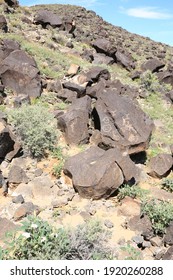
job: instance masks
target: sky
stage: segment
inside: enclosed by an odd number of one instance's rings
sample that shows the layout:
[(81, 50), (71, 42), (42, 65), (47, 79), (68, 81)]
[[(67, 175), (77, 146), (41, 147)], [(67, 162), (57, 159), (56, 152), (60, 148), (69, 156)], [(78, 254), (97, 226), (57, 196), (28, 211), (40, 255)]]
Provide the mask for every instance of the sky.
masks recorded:
[(169, 45), (173, 46), (173, 0), (167, 0), (165, 1), (161, 0), (19, 0), (20, 5), (25, 6), (29, 6), (39, 4), (69, 4), (81, 6), (94, 11), (103, 18), (103, 19), (116, 26), (120, 26), (130, 32), (144, 36), (152, 39), (159, 42), (165, 43)]

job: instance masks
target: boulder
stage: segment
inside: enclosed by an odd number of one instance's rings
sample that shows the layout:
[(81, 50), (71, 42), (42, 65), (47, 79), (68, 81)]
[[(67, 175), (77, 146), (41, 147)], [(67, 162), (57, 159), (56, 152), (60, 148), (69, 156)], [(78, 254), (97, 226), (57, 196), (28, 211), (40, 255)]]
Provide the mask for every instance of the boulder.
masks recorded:
[(116, 62), (123, 66), (125, 69), (126, 67), (126, 70), (130, 71), (135, 68), (135, 66), (134, 62), (130, 56), (130, 55), (125, 54), (118, 50), (116, 53), (115, 58), (116, 56)]
[(102, 39), (96, 39), (92, 44), (92, 45), (96, 50), (99, 53), (103, 53), (107, 55), (108, 56), (112, 56), (110, 57), (114, 56), (114, 53), (115, 55), (117, 49), (116, 48), (116, 47), (112, 45), (112, 43), (108, 40), (104, 38)]
[(164, 237), (164, 243), (165, 243), (172, 246), (173, 244), (173, 220), (168, 227), (167, 227), (165, 236)]
[(36, 214), (40, 213), (38, 212), (40, 211), (38, 206), (33, 204), (32, 202), (26, 202), (22, 204), (16, 209), (16, 211), (14, 213), (14, 217), (13, 215), (14, 221), (16, 221), (20, 220), (28, 215), (31, 215), (35, 213)]
[(86, 74), (87, 77), (89, 82), (92, 83), (98, 82), (101, 79), (109, 80), (111, 77), (110, 72), (105, 68), (100, 67), (98, 66), (94, 66), (96, 67), (92, 67)]
[(51, 11), (45, 10), (39, 10), (35, 16), (34, 19), (34, 23), (36, 24), (40, 24), (43, 25), (41, 26), (45, 28), (48, 26), (46, 25), (51, 25), (53, 27), (60, 27), (63, 23), (61, 19), (58, 15)]
[(18, 94), (25, 94), (31, 97), (35, 98), (40, 96), (41, 92), (41, 81), (38, 68), (34, 59), (30, 57), (27, 53), (21, 50), (15, 50), (10, 53), (0, 64), (0, 72), (2, 83), (5, 86), (10, 88), (16, 92)]
[(77, 92), (75, 91), (73, 91), (65, 88), (63, 89), (58, 92), (57, 92), (56, 96), (60, 99), (64, 101), (71, 102), (73, 102), (76, 98), (77, 100)]
[(101, 94), (96, 102), (95, 110), (94, 108), (93, 113), (95, 128), (96, 129), (100, 130), (101, 134), (102, 140), (98, 145), (105, 148), (105, 149), (117, 147), (121, 150), (126, 152), (130, 154), (141, 152), (146, 150), (149, 142), (153, 127), (153, 122), (147, 117), (145, 113), (128, 98), (117, 94), (116, 90), (111, 90), (109, 89)]
[(157, 76), (160, 82), (166, 83), (167, 84), (171, 84), (173, 87), (173, 73), (171, 71), (165, 70), (167, 71), (159, 72), (157, 75)]
[(79, 145), (77, 144), (87, 143), (89, 138), (88, 128), (89, 124), (89, 116), (91, 109), (91, 99), (88, 95), (79, 99), (75, 100), (69, 108), (68, 108), (66, 113), (58, 118), (58, 126), (63, 133), (64, 131), (66, 142), (69, 144), (74, 144)]
[(0, 62), (8, 56), (11, 52), (15, 50), (19, 50), (20, 49), (20, 45), (17, 41), (10, 39), (3, 39), (5, 40), (1, 41), (0, 48)]
[(162, 258), (162, 260), (173, 260), (173, 246), (171, 246), (166, 252)]
[(152, 158), (151, 159), (149, 164), (150, 172), (149, 170), (148, 174), (153, 177), (160, 178), (164, 177), (168, 175), (172, 167), (173, 163), (173, 159), (171, 154), (160, 154)]
[(64, 173), (72, 178), (72, 182), (75, 189), (78, 191), (79, 195), (85, 198), (90, 198), (94, 199), (107, 198), (118, 189), (119, 186), (123, 184), (124, 178), (122, 172), (118, 165), (115, 162), (114, 156), (111, 151), (106, 151), (106, 152), (98, 147), (94, 146), (83, 152), (72, 157), (67, 160), (64, 166)]
[(4, 17), (1, 13), (0, 18), (0, 30), (1, 30), (6, 33), (7, 33), (8, 29), (7, 22), (5, 16)]
[(152, 73), (157, 72), (165, 66), (165, 64), (158, 59), (156, 58), (152, 58), (145, 62), (141, 65), (141, 69), (144, 71), (150, 70)]
[(10, 128), (6, 123), (4, 120), (0, 119), (0, 158), (1, 160), (6, 158), (6, 159), (10, 161), (19, 151), (21, 149), (21, 145), (20, 144), (16, 139), (16, 138), (10, 129)]
[(86, 86), (84, 86), (84, 87), (75, 83), (71, 82), (65, 82), (64, 84), (63, 82), (63, 87), (72, 91), (78, 92), (77, 93), (79, 98), (80, 97), (84, 95), (86, 90)]
[(8, 175), (8, 179), (9, 183), (19, 184), (22, 183), (27, 183), (28, 181), (28, 179), (25, 172), (20, 166), (14, 165), (13, 165), (10, 170)]
[(97, 53), (93, 55), (94, 60), (91, 62), (94, 64), (101, 64), (110, 65), (114, 63), (116, 61), (111, 57), (104, 55), (106, 54), (101, 54)]
[(41, 175), (41, 176), (35, 178), (31, 181), (30, 181), (28, 185), (31, 189), (32, 193), (35, 199), (36, 198), (40, 198), (44, 200), (44, 199), (49, 197), (53, 195), (52, 194), (51, 188), (53, 187), (53, 183), (50, 177), (48, 176)]

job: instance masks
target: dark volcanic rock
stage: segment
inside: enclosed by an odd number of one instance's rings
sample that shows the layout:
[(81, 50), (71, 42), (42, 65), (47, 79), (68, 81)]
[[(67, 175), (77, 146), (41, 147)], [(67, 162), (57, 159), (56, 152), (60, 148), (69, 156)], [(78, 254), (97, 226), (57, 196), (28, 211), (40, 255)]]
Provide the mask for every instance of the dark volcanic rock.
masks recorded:
[(114, 63), (116, 61), (111, 57), (107, 56), (104, 54), (99, 54), (97, 53), (93, 55), (93, 57), (94, 59), (92, 63), (95, 64), (101, 64), (110, 65)]
[(3, 39), (5, 40), (1, 41), (0, 50), (0, 62), (8, 56), (11, 52), (15, 50), (19, 50), (20, 48), (20, 46), (18, 42), (14, 40), (8, 39)]
[(164, 242), (169, 245), (173, 245), (173, 220), (168, 227), (167, 227), (165, 236), (164, 237)]
[(17, 229), (17, 225), (15, 224), (11, 221), (6, 218), (1, 218), (0, 216), (0, 239), (6, 238), (5, 237), (6, 233), (10, 232)]
[(98, 39), (96, 40), (92, 43), (92, 44), (94, 48), (95, 48), (98, 53), (104, 53), (109, 56), (114, 56), (114, 55), (116, 51), (116, 47), (112, 45), (112, 43), (106, 39)]
[(79, 99), (75, 100), (72, 104), (68, 109), (66, 113), (58, 118), (58, 125), (61, 130), (65, 133), (65, 138), (68, 144), (76, 144), (87, 143), (89, 138), (88, 128), (89, 122), (89, 116), (91, 109), (91, 99), (88, 95)]
[(101, 79), (109, 80), (111, 77), (111, 76), (108, 70), (104, 68), (96, 66), (92, 68), (86, 73), (86, 75), (88, 79), (91, 83), (97, 82)]
[(8, 179), (9, 183), (16, 183), (14, 184), (27, 183), (28, 181), (28, 179), (24, 170), (19, 166), (13, 165), (10, 170), (9, 172)]
[(173, 246), (171, 246), (167, 251), (162, 258), (162, 260), (173, 260)]
[(130, 154), (137, 153), (146, 150), (149, 142), (153, 127), (153, 123), (152, 122), (139, 107), (138, 107), (129, 99), (125, 97), (118, 95), (116, 91), (111, 90), (107, 90), (100, 95), (96, 103), (96, 106), (93, 112), (93, 115), (95, 124), (95, 128), (101, 131), (102, 141), (99, 145), (105, 147), (106, 149), (112, 147), (118, 147), (122, 150), (126, 150)]
[(173, 73), (169, 71), (165, 71), (158, 73), (157, 76), (160, 82), (166, 83), (167, 84), (171, 84), (173, 87)]
[(21, 207), (20, 205), (19, 208), (15, 211), (14, 216), (15, 217), (13, 217), (15, 221), (17, 221), (27, 216), (28, 215), (30, 215), (34, 213), (38, 214), (39, 212), (40, 211), (38, 206), (33, 204), (32, 202), (26, 202), (22, 204), (21, 203)]
[(39, 10), (35, 16), (34, 21), (35, 22), (33, 23), (40, 24), (44, 27), (47, 27), (45, 26), (50, 25), (54, 27), (60, 27), (63, 23), (60, 17), (56, 14), (50, 11), (46, 10)]
[(141, 69), (145, 71), (148, 70), (150, 70), (152, 73), (157, 72), (166, 65), (161, 61), (156, 58), (152, 58), (154, 59), (151, 59), (145, 62), (141, 65)]
[(167, 176), (171, 169), (173, 164), (173, 160), (172, 155), (168, 154), (160, 154), (152, 158), (151, 159), (149, 164), (150, 168), (149, 175), (153, 177), (160, 178)]
[(64, 173), (71, 177), (74, 187), (79, 193), (82, 197), (87, 198), (97, 199), (102, 198), (107, 198), (123, 183), (124, 179), (123, 175), (121, 170), (115, 162), (114, 156), (111, 151), (105, 151), (95, 146), (90, 148), (87, 150), (68, 159), (65, 164), (64, 169)]
[(18, 94), (25, 94), (31, 97), (39, 97), (41, 93), (41, 81), (38, 68), (37, 67), (35, 60), (32, 58), (25, 52), (21, 50), (16, 50), (12, 52), (11, 52), (8, 57), (5, 58), (0, 64), (0, 72), (2, 83), (13, 90)]
[(18, 142), (13, 134), (10, 129), (3, 120), (0, 120), (0, 159), (4, 159), (5, 158), (10, 161), (19, 151), (21, 149), (21, 145)]
[(7, 22), (5, 16), (1, 15), (0, 15), (0, 30), (1, 30), (6, 33), (8, 30)]
[(117, 51), (115, 56), (116, 58), (116, 62), (118, 63), (124, 67), (128, 70), (130, 71), (131, 70), (135, 68), (135, 66), (134, 62), (130, 56), (131, 55), (127, 55), (121, 52), (122, 51)]

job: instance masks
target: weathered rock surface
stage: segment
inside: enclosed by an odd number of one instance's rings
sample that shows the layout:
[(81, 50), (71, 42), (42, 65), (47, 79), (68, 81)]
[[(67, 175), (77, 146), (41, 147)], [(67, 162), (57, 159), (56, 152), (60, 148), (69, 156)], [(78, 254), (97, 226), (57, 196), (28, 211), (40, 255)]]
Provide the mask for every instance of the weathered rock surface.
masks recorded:
[(8, 175), (8, 179), (9, 183), (19, 184), (22, 183), (27, 183), (28, 181), (28, 179), (24, 170), (19, 166), (13, 165), (10, 170)]
[(96, 103), (96, 106), (93, 112), (95, 125), (95, 128), (101, 131), (102, 141), (99, 145), (107, 148), (114, 147), (118, 147), (122, 150), (126, 150), (130, 154), (137, 153), (143, 151), (147, 148), (150, 138), (152, 131), (153, 126), (152, 122), (140, 108), (135, 105), (132, 101), (125, 97), (119, 95), (113, 90), (107, 90), (100, 95)]
[(114, 56), (116, 51), (116, 47), (112, 45), (112, 44), (109, 40), (105, 39), (99, 39), (95, 40), (92, 44), (92, 45), (96, 50), (99, 53), (103, 53), (107, 55), (108, 56)]
[(36, 97), (40, 96), (41, 92), (41, 81), (38, 68), (37, 67), (35, 60), (32, 58), (25, 52), (21, 50), (15, 50), (10, 53), (5, 59), (1, 61), (0, 66), (0, 74), (3, 85), (10, 88), (18, 94), (25, 94), (31, 97)]
[(86, 74), (87, 77), (89, 82), (92, 83), (97, 82), (101, 79), (109, 80), (111, 77), (110, 72), (105, 68), (100, 67), (98, 66), (94, 66), (96, 67), (92, 67)]
[(163, 62), (156, 58), (152, 58), (154, 59), (150, 59), (142, 64), (141, 67), (142, 70), (147, 71), (145, 70), (150, 70), (152, 73), (157, 72), (166, 65)]
[(108, 197), (123, 183), (124, 179), (122, 172), (118, 165), (115, 162), (114, 156), (111, 151), (105, 151), (97, 147), (92, 147), (85, 151), (72, 157), (67, 160), (64, 167), (64, 173), (68, 175), (72, 178), (73, 186), (79, 193), (82, 197), (89, 198), (98, 199), (103, 197), (106, 198)]
[(0, 216), (0, 239), (3, 239), (4, 238), (6, 233), (10, 231), (18, 229), (17, 228), (17, 226), (11, 221), (6, 218), (1, 218)]
[(68, 109), (66, 113), (58, 118), (58, 125), (60, 129), (64, 132), (66, 141), (69, 144), (78, 144), (87, 143), (89, 138), (88, 128), (89, 120), (89, 116), (91, 109), (91, 99), (89, 96), (85, 96), (85, 97), (75, 100), (72, 104)]
[(40, 24), (44, 27), (47, 27), (47, 25), (51, 25), (53, 27), (60, 27), (63, 23), (61, 19), (58, 15), (53, 12), (46, 10), (39, 10), (35, 16), (34, 21), (34, 23), (39, 24)]
[(10, 7), (15, 8), (19, 6), (19, 1), (15, 0), (4, 0), (5, 3)]
[(30, 215), (34, 213), (34, 211), (37, 215), (39, 212), (39, 208), (36, 204), (35, 206), (32, 202), (26, 202), (24, 203), (18, 207), (14, 214), (14, 217), (13, 217), (15, 221), (17, 221), (27, 216), (28, 215)]
[(153, 177), (160, 178), (167, 176), (171, 169), (173, 164), (173, 160), (172, 155), (168, 154), (160, 154), (152, 158), (151, 159), (149, 164), (150, 170), (148, 173), (149, 175)]
[(162, 258), (162, 260), (173, 260), (173, 246), (171, 246), (167, 251)]
[(7, 22), (5, 16), (1, 15), (0, 16), (0, 30), (6, 33), (8, 30)]
[(167, 244), (172, 246), (173, 244), (173, 220), (168, 227), (167, 227), (165, 236), (164, 237), (164, 242)]
[(116, 59), (116, 62), (123, 66), (125, 68), (130, 71), (135, 68), (135, 66), (134, 62), (130, 56), (131, 55), (127, 55), (118, 50), (115, 55)]
[(10, 160), (18, 153), (21, 148), (21, 146), (17, 141), (14, 135), (11, 131), (9, 127), (4, 120), (0, 120), (0, 159), (2, 159), (6, 158), (9, 160)]

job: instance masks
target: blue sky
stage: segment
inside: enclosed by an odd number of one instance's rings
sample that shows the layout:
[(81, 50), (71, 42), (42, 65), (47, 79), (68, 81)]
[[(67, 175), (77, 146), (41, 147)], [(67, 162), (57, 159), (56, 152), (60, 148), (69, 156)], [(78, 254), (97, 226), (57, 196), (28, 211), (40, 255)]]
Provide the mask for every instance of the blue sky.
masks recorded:
[(149, 37), (154, 40), (168, 44), (173, 46), (173, 0), (167, 0), (165, 1), (161, 0), (19, 0), (20, 4), (24, 6), (36, 5), (37, 4), (49, 4), (53, 3), (60, 4), (68, 4), (79, 5), (85, 7), (90, 10), (94, 10), (97, 14), (101, 16), (107, 21), (117, 26), (120, 26), (125, 29), (133, 33), (134, 33)]

